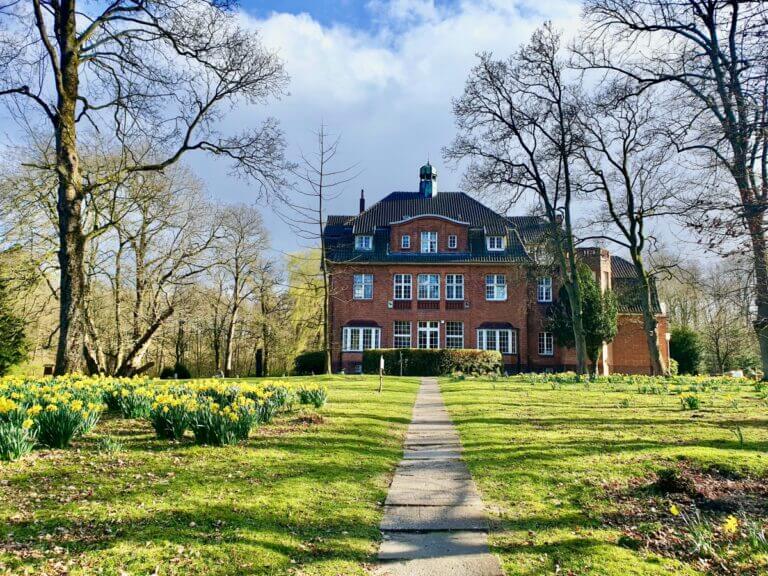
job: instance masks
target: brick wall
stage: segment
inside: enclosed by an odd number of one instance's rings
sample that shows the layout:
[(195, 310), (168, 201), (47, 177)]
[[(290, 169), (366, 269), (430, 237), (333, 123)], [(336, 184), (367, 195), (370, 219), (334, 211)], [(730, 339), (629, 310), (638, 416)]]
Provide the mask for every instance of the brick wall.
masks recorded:
[[(464, 323), (464, 348), (477, 348), (477, 327), (484, 322), (508, 322), (518, 330), (518, 354), (504, 356), (505, 365), (511, 370), (517, 370), (518, 366), (526, 364), (529, 353), (526, 314), (528, 303), (528, 292), (524, 269), (520, 266), (462, 265), (429, 266), (403, 265), (360, 265), (351, 270), (346, 268), (336, 269), (332, 275), (331, 323), (332, 349), (335, 368), (349, 370), (360, 361), (360, 353), (341, 352), (342, 328), (351, 322), (360, 321), (374, 321), (381, 329), (381, 347), (393, 347), (393, 323), (397, 320), (410, 321), (412, 325), (412, 344), (416, 347), (418, 321), (439, 321), (440, 347), (445, 345), (445, 321), (458, 321)], [(437, 273), (441, 275), (440, 298), (437, 309), (418, 309), (417, 278), (418, 273)], [(388, 308), (389, 301), (393, 301), (393, 276), (400, 273), (413, 275), (413, 296), (410, 309)], [(466, 308), (448, 309), (445, 298), (445, 274), (464, 274)], [(504, 274), (507, 278), (507, 301), (486, 301), (485, 296), (485, 278), (486, 274)], [(373, 300), (353, 300), (352, 295), (353, 273), (374, 274)]]
[[(609, 364), (612, 372), (635, 374), (650, 374), (651, 370), (650, 356), (643, 327), (643, 322), (641, 314), (620, 314), (618, 318), (618, 333), (615, 339), (609, 346)], [(658, 341), (665, 364), (669, 361), (667, 336), (668, 327), (666, 316), (658, 316)]]

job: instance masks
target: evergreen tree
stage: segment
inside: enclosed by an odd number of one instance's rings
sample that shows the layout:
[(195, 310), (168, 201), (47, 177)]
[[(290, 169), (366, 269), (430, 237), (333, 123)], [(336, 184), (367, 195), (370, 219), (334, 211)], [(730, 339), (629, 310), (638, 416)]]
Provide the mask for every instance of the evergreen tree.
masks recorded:
[(670, 354), (672, 358), (678, 362), (678, 372), (681, 374), (697, 374), (702, 357), (702, 346), (698, 334), (693, 330), (684, 326), (677, 326), (671, 331), (670, 348)]
[(6, 279), (0, 276), (0, 375), (6, 374), (10, 367), (25, 360), (27, 356), (27, 344), (24, 331), (24, 321), (15, 314), (10, 303), (9, 287)]
[[(577, 266), (577, 275), (582, 295), (582, 314), (587, 356), (593, 367), (593, 374), (597, 374), (597, 363), (602, 345), (611, 342), (617, 334), (617, 304), (615, 296), (611, 290), (601, 291), (600, 287), (595, 280), (592, 269), (580, 262)], [(561, 287), (559, 300), (553, 307), (549, 322), (549, 329), (553, 333), (558, 345), (571, 348), (575, 345), (574, 333), (569, 300)]]

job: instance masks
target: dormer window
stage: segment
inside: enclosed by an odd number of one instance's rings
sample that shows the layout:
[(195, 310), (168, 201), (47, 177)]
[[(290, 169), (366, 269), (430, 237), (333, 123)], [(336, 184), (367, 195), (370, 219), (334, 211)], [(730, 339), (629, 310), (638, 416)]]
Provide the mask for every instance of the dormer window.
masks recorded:
[(449, 235), (448, 240), (448, 248), (451, 249), (456, 249), (457, 247), (457, 236), (455, 235)]
[(410, 235), (405, 234), (401, 238), (401, 248), (404, 249), (410, 249), (411, 245), (411, 240)]
[(421, 232), (421, 253), (436, 253), (438, 244), (438, 236), (437, 232)]
[(504, 251), (504, 236), (487, 236), (487, 251)]
[(372, 250), (373, 237), (369, 235), (359, 235), (355, 237), (355, 249), (357, 250), (368, 251)]

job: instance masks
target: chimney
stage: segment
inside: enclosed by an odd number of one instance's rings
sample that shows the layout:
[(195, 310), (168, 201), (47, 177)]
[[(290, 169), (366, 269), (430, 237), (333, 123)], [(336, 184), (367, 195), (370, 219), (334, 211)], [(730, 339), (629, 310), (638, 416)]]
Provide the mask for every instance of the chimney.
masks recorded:
[(365, 204), (364, 189), (361, 189), (361, 193), (359, 203), (359, 212), (362, 213), (365, 211)]

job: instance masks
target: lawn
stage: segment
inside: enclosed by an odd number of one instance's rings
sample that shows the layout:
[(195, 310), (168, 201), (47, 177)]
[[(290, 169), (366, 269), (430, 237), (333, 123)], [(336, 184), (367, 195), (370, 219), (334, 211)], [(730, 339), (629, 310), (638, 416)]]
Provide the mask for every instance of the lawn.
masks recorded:
[[(464, 456), (492, 514), (491, 550), (500, 556), (508, 576), (542, 574), (603, 575), (644, 575), (721, 573), (768, 574), (768, 547), (746, 549), (746, 520), (757, 511), (757, 520), (764, 528), (768, 519), (768, 484), (768, 409), (764, 395), (751, 384), (719, 386), (695, 393), (702, 403), (699, 410), (683, 410), (678, 389), (646, 391), (636, 384), (582, 383), (554, 384), (542, 380), (503, 379), (441, 379), (442, 393), (465, 446)], [(704, 511), (703, 541), (711, 536), (721, 542), (714, 555), (696, 549), (686, 522), (694, 521), (694, 505), (703, 508), (707, 503), (712, 511)], [(688, 494), (660, 490), (656, 472), (670, 469), (678, 478), (693, 479)], [(740, 523), (733, 535), (720, 526), (732, 514)], [(742, 505), (748, 506), (745, 518), (737, 509)]]
[[(211, 447), (195, 445), (190, 436), (179, 442), (157, 440), (148, 422), (105, 415), (93, 433), (76, 440), (68, 450), (37, 450), (18, 462), (0, 462), (0, 574), (73, 574), (212, 575), (239, 574), (364, 575), (366, 564), (374, 560), (380, 534), (378, 528), (389, 478), (402, 454), (402, 443), (419, 380), (414, 378), (386, 378), (382, 395), (377, 394), (378, 378), (341, 376), (312, 379), (325, 383), (329, 390), (328, 404), (319, 410), (305, 408), (278, 416), (273, 423), (260, 427), (246, 443), (237, 446)], [(123, 445), (116, 451), (107, 450), (103, 438), (110, 435)]]

